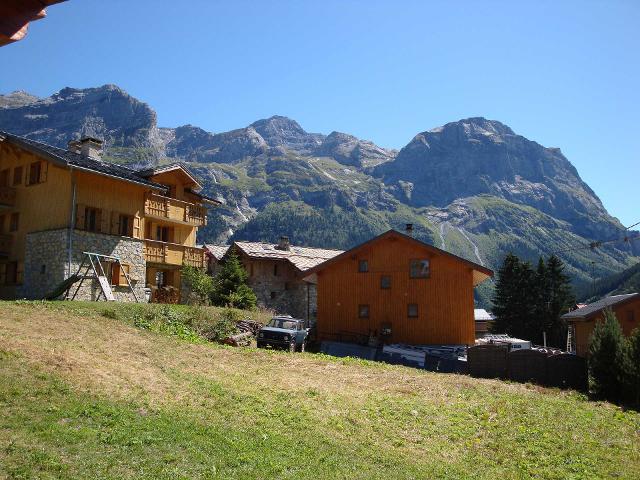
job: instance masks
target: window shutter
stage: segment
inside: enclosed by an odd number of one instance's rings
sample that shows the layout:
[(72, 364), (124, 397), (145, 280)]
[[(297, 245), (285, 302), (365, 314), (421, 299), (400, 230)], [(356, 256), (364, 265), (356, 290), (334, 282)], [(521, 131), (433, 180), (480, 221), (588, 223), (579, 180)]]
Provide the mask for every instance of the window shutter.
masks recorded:
[(130, 271), (130, 267), (129, 264), (121, 264), (121, 268), (118, 269), (119, 276), (118, 281), (118, 285), (121, 286), (127, 286), (127, 281), (125, 276), (125, 272), (128, 275)]
[(97, 231), (101, 233), (109, 233), (109, 211), (102, 209), (97, 209), (96, 220)]
[(139, 216), (137, 215), (133, 218), (132, 236), (136, 238), (141, 238), (140, 231), (141, 231), (140, 224), (141, 220)]
[(113, 211), (111, 213), (111, 217), (110, 228), (109, 233), (114, 234), (119, 234), (120, 216), (119, 212)]
[(76, 224), (75, 228), (77, 229), (84, 230), (85, 226), (85, 213), (86, 205), (82, 204), (77, 204), (76, 209)]
[(48, 162), (46, 161), (42, 161), (40, 167), (40, 174), (39, 183), (42, 183), (47, 181), (48, 169)]

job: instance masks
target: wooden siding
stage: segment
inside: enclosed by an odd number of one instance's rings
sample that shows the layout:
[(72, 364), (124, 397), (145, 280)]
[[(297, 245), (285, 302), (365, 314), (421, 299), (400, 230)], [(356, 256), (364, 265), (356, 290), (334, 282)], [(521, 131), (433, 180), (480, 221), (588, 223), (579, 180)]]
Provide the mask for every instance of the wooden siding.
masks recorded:
[[(392, 335), (385, 339), (385, 343), (432, 344), (473, 344), (475, 339), (473, 288), (473, 271), (469, 266), (454, 258), (436, 254), (415, 243), (399, 237), (390, 236), (372, 243), (353, 255), (344, 258), (317, 272), (318, 295), (318, 335), (320, 339), (338, 339), (342, 334), (366, 336), (380, 334), (382, 325), (386, 323), (391, 324)], [(430, 278), (410, 278), (410, 263), (412, 259), (430, 259)], [(369, 305), (369, 318), (358, 318), (358, 305)], [(383, 274), (391, 277), (391, 289), (381, 289), (380, 278)], [(418, 304), (418, 318), (408, 318), (408, 304)], [(369, 272), (358, 273), (359, 260), (368, 260)]]
[[(612, 308), (622, 328), (624, 335), (629, 336), (635, 328), (640, 328), (640, 298), (637, 298)], [(575, 325), (575, 330), (576, 354), (585, 358), (588, 354), (588, 349), (589, 341), (597, 321), (601, 321), (603, 317), (602, 312), (600, 314), (588, 320), (575, 320), (571, 322)], [(629, 318), (630, 313), (633, 317), (633, 322)]]

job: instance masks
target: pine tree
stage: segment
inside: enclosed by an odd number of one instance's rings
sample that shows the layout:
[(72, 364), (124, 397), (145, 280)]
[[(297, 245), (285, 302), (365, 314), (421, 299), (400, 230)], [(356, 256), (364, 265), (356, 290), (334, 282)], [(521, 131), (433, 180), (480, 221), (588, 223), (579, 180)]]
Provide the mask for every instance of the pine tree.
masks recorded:
[(564, 272), (565, 267), (563, 262), (553, 254), (547, 261), (546, 266), (548, 297), (542, 301), (547, 302), (547, 316), (545, 320), (544, 328), (547, 333), (548, 342), (550, 346), (561, 347), (566, 340), (567, 330), (567, 323), (561, 318), (563, 314), (568, 312), (575, 303), (575, 298), (570, 279)]
[(226, 258), (219, 273), (214, 278), (214, 287), (211, 296), (212, 303), (217, 306), (226, 306), (244, 309), (252, 309), (256, 307), (257, 301), (256, 295), (246, 283), (248, 276), (236, 253), (233, 250)]
[(640, 328), (636, 328), (627, 340), (627, 363), (626, 388), (627, 395), (630, 401), (635, 405), (640, 406)]
[(628, 369), (625, 340), (619, 323), (613, 311), (606, 308), (603, 321), (597, 321), (589, 343), (589, 371), (593, 392), (597, 395), (613, 401), (620, 401), (623, 397), (624, 388)]

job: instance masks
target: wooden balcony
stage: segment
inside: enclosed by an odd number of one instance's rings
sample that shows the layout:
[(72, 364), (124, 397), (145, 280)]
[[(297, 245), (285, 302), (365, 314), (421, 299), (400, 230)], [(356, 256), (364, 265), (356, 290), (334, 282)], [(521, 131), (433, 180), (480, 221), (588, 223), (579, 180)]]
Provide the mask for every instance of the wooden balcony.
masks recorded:
[(150, 240), (145, 240), (144, 250), (146, 261), (152, 263), (163, 264), (175, 266), (181, 266), (186, 265), (201, 268), (205, 267), (205, 254), (203, 249), (165, 242)]
[(206, 208), (202, 206), (176, 199), (151, 193), (148, 193), (145, 198), (145, 215), (196, 226), (203, 226), (207, 224)]
[(5, 186), (0, 186), (0, 207), (14, 207), (16, 200), (16, 189), (11, 187)]
[(0, 256), (8, 256), (11, 250), (13, 243), (13, 238), (11, 235), (5, 234), (0, 234)]

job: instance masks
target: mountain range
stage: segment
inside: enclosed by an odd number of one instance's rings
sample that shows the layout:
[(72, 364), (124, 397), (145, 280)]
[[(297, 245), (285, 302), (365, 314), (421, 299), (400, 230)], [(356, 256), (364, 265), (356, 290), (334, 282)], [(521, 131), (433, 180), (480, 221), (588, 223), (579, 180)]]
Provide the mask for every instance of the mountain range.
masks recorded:
[[(606, 211), (600, 200), (558, 148), (548, 148), (519, 135), (501, 122), (478, 117), (460, 120), (419, 133), (400, 151), (381, 147), (343, 132), (309, 133), (293, 120), (283, 116), (274, 116), (228, 132), (211, 133), (191, 124), (168, 129), (158, 126), (155, 110), (114, 85), (83, 89), (66, 88), (44, 99), (22, 91), (0, 96), (0, 129), (64, 148), (69, 140), (89, 136), (105, 139), (104, 160), (141, 166), (183, 160), (201, 178), (205, 192), (222, 200), (224, 205), (211, 211), (208, 226), (200, 231), (200, 242), (219, 243), (235, 239), (275, 241), (280, 235), (288, 235), (293, 243), (323, 247), (348, 248), (390, 228), (403, 228), (406, 223), (414, 223), (416, 237), (488, 267), (497, 268), (505, 254), (510, 251), (534, 262), (541, 255), (559, 254), (578, 287), (627, 268), (639, 260), (640, 242), (610, 242), (590, 249), (591, 242), (622, 238), (626, 232), (620, 222)], [(479, 303), (487, 306), (492, 286), (488, 282), (478, 292)]]

